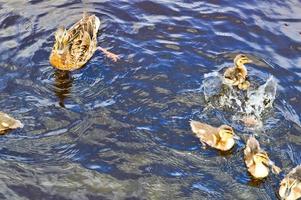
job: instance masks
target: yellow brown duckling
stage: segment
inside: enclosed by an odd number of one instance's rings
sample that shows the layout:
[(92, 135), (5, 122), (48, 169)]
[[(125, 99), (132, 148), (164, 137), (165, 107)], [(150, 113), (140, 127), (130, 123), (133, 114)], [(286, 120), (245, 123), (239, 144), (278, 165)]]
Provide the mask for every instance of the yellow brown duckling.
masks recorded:
[(299, 165), (296, 167), (286, 175), (286, 177), (281, 181), (280, 186), (279, 193), (280, 197), (284, 200), (296, 200), (301, 198), (301, 165)]
[(244, 155), (245, 163), (248, 169), (248, 171), (254, 178), (261, 179), (267, 177), (269, 173), (270, 167), (272, 168), (272, 172), (278, 174), (280, 173), (281, 169), (274, 164), (269, 158), (268, 154), (263, 150), (260, 147), (259, 143), (255, 138), (254, 136), (250, 136), (247, 142), (246, 146), (244, 150)]
[(97, 49), (102, 51), (106, 56), (110, 58), (114, 61), (117, 61), (118, 56), (112, 53), (101, 47), (97, 47), (97, 34), (100, 24), (99, 18), (94, 15), (87, 15), (85, 12), (81, 20), (80, 20), (67, 30), (64, 28), (60, 28), (56, 31), (55, 36), (55, 42), (51, 52), (49, 60), (52, 65), (57, 68), (61, 70), (65, 70), (72, 71), (80, 68), (92, 57), (94, 53)]
[(192, 130), (200, 140), (203, 145), (209, 145), (209, 146), (222, 151), (227, 151), (231, 149), (234, 145), (235, 144), (235, 140), (233, 139), (239, 139), (239, 137), (235, 135), (234, 131), (233, 130), (230, 126), (226, 125), (222, 125), (219, 127), (214, 127), (210, 125), (196, 121), (192, 120), (191, 119), (190, 124)]
[(247, 70), (244, 64), (250, 63), (252, 62), (246, 55), (242, 54), (238, 54), (234, 59), (234, 67), (227, 68), (225, 72), (224, 73), (224, 79), (227, 84), (235, 86), (242, 90), (246, 90), (250, 87), (250, 83), (247, 79), (247, 74), (248, 76)]
[(4, 134), (5, 132), (6, 131), (12, 129), (23, 128), (24, 125), (18, 120), (15, 119), (7, 114), (6, 113), (0, 112), (0, 134)]

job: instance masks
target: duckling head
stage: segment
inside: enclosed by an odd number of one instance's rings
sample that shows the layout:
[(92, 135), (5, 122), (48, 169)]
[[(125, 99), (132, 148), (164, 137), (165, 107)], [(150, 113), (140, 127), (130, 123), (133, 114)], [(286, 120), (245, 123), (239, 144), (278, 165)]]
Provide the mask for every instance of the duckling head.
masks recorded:
[(238, 54), (234, 59), (234, 63), (236, 67), (243, 67), (244, 64), (250, 63), (253, 61), (249, 59), (246, 55), (242, 54)]
[(266, 152), (259, 152), (255, 154), (254, 153), (253, 158), (255, 169), (250, 173), (256, 178), (266, 178), (264, 177), (268, 176), (270, 170), (269, 165), (270, 167), (270, 160)]
[(231, 127), (227, 125), (223, 125), (219, 127), (219, 134), (222, 139), (223, 140), (225, 141), (231, 139), (239, 139), (239, 138), (234, 132), (232, 128), (233, 127)]
[(62, 55), (65, 51), (65, 50), (68, 45), (68, 36), (67, 31), (64, 27), (60, 27), (55, 33), (55, 43), (53, 49), (55, 51), (60, 55)]
[(255, 163), (261, 163), (267, 166), (269, 165), (269, 161), (270, 161), (268, 156), (266, 152), (259, 152), (254, 155), (254, 159)]
[(289, 200), (297, 199), (301, 197), (301, 190), (297, 188), (298, 182), (298, 180), (288, 177), (284, 179), (283, 179), (280, 184), (279, 194), (282, 199)]
[(254, 155), (253, 159), (255, 163), (255, 165), (261, 166), (263, 169), (261, 170), (265, 170), (269, 171), (269, 167), (271, 164), (270, 160), (267, 153), (262, 151), (263, 152), (259, 152), (255, 154)]

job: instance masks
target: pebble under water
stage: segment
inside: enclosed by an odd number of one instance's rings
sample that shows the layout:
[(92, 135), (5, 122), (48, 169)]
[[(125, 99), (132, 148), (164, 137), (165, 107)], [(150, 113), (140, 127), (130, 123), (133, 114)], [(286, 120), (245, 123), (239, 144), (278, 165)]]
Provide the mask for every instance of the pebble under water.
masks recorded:
[[(182, 0), (135, 0), (131, 1), (119, 0), (56, 0), (52, 1), (32, 0), (0, 0), (0, 101), (1, 111), (8, 113), (24, 123), (24, 128), (12, 131), (0, 137), (0, 199), (61, 200), (78, 199), (82, 200), (103, 199), (277, 199), (279, 183), (286, 173), (301, 162), (301, 121), (300, 117), (301, 105), (301, 6), (298, 0), (283, 1), (279, 0), (270, 1), (248, 0), (235, 1), (217, 0), (200, 1)], [(233, 57), (242, 52), (252, 59), (253, 63), (247, 64), (250, 80), (257, 88), (272, 77), (277, 90), (272, 106), (260, 111), (261, 127), (249, 128), (239, 122), (241, 107), (221, 106), (219, 101), (208, 101), (208, 93), (215, 93), (209, 87), (219, 83), (211, 79), (207, 83), (208, 74), (216, 73), (233, 64)], [(100, 45), (119, 55), (121, 59), (116, 64), (97, 51), (84, 68), (70, 73), (62, 73), (51, 66), (48, 59), (54, 40), (54, 32), (61, 25), (69, 27), (81, 18), (84, 11), (97, 15), (102, 21), (98, 39)], [(213, 149), (204, 149), (190, 129), (189, 122), (192, 118), (217, 126), (221, 124), (229, 124), (242, 139), (230, 152), (222, 153)], [(244, 144), (249, 134), (255, 134), (262, 146), (269, 154), (271, 158), (284, 171), (278, 176), (272, 175), (261, 181), (253, 180), (247, 172), (243, 159)], [(203, 89), (206, 82), (208, 91)]]

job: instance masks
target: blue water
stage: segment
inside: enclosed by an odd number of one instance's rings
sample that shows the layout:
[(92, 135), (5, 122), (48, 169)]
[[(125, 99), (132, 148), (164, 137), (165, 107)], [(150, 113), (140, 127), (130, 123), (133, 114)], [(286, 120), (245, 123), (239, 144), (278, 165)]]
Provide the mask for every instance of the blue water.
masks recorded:
[[(0, 199), (82, 199), (277, 199), (277, 192), (280, 179), (294, 166), (301, 163), (301, 124), (300, 120), (301, 102), (301, 5), (299, 0), (268, 1), (244, 0), (240, 1), (138, 0), (128, 1), (116, 0), (98, 1), (94, 0), (54, 1), (28, 0), (0, 0), (0, 109), (19, 119), (25, 125), (23, 129), (12, 131), (0, 138)], [(263, 118), (263, 129), (245, 132), (245, 128), (231, 121), (226, 110), (216, 108), (206, 110), (207, 105), (201, 88), (205, 73), (217, 71), (231, 64), (236, 53), (246, 53), (255, 63), (248, 65), (250, 79), (261, 84), (272, 74), (278, 83), (276, 101)], [(61, 73), (50, 66), (48, 59), (53, 43), (55, 29), (62, 25), (69, 27), (79, 19), (84, 11), (96, 14), (102, 21), (98, 39), (100, 45), (120, 55), (120, 61), (114, 63), (97, 52), (85, 67), (71, 73)], [(215, 125), (225, 123), (232, 125), (242, 140), (227, 155), (211, 149), (203, 149), (199, 141), (192, 133), (189, 126), (189, 119), (201, 120)], [(271, 159), (285, 171), (278, 176), (273, 175), (262, 181), (252, 180), (243, 163), (244, 140), (251, 133), (257, 134), (262, 147), (269, 152)]]

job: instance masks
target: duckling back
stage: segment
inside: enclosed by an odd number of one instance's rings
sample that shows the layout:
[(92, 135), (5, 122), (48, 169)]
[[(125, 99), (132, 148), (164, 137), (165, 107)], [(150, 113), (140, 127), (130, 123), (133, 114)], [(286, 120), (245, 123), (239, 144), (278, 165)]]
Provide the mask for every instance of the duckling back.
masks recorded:
[(246, 145), (245, 154), (255, 154), (259, 152), (260, 148), (259, 142), (254, 138), (256, 137), (251, 136), (248, 140)]
[(218, 136), (216, 128), (211, 126), (207, 124), (192, 120), (191, 119), (190, 124), (192, 130), (200, 140), (203, 144), (203, 142), (209, 145), (214, 147), (215, 146), (217, 141), (216, 141)]
[(246, 146), (245, 150), (244, 148), (245, 162), (247, 166), (249, 166), (253, 164), (254, 164), (253, 156), (257, 153), (259, 152), (260, 148), (259, 142), (254, 138), (256, 137), (251, 136), (248, 140)]

